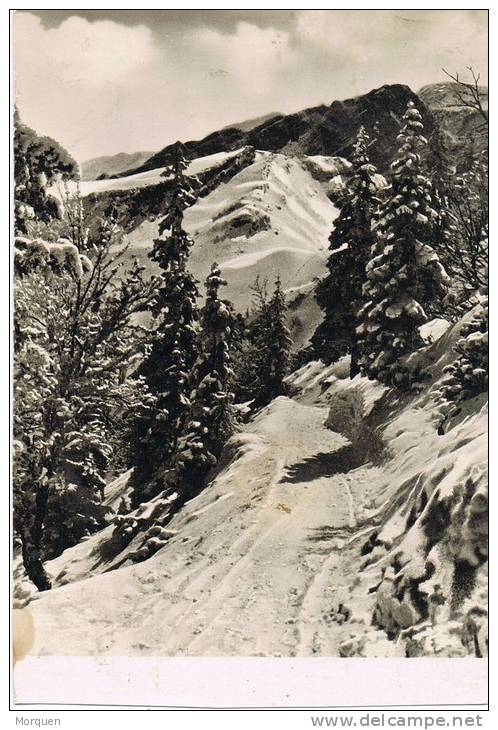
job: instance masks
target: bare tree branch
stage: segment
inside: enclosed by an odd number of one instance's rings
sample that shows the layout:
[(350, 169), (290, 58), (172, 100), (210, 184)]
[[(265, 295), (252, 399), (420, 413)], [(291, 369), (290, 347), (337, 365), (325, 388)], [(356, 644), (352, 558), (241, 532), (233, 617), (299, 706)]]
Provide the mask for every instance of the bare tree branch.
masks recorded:
[(480, 73), (476, 74), (471, 66), (467, 67), (472, 77), (472, 83), (462, 80), (458, 72), (452, 74), (442, 67), (442, 71), (457, 84), (462, 87), (462, 91), (455, 90), (454, 93), (458, 102), (447, 106), (451, 108), (467, 108), (478, 112), (484, 120), (487, 127), (489, 121), (487, 112), (483, 106), (483, 101), (488, 95), (486, 91), (479, 87)]

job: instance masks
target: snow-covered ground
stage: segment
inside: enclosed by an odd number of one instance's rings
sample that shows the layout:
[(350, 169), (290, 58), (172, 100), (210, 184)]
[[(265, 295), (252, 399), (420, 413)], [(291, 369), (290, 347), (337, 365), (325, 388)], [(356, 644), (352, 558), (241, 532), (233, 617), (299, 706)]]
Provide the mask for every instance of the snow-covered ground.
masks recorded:
[[(30, 605), (36, 628), (35, 653), (100, 654), (201, 654), (284, 655), (337, 654), (338, 634), (329, 615), (354, 575), (355, 567), (338, 558), (361, 514), (370, 489), (359, 471), (354, 478), (344, 475), (334, 477), (305, 475), (300, 479), (295, 476), (296, 467), (319, 454), (340, 449), (347, 440), (323, 426), (329, 409), (305, 405), (281, 397), (259, 415), (248, 434), (238, 438), (239, 454), (230, 468), (209, 488), (186, 506), (169, 527), (178, 531), (166, 548), (147, 562), (98, 575), (52, 591)], [(93, 548), (102, 548), (102, 537), (92, 540)], [(87, 554), (82, 560), (87, 570), (91, 564)], [(57, 615), (57, 631), (52, 622)], [(71, 552), (82, 552), (80, 545)], [(53, 562), (60, 568), (62, 559)]]
[[(327, 368), (311, 362), (289, 377), (290, 397), (277, 398), (232, 439), (227, 449), (224, 469), (204, 492), (187, 504), (169, 525), (170, 539), (152, 558), (136, 565), (114, 549), (111, 526), (46, 565), (56, 587), (27, 604), (35, 626), (34, 654), (242, 655), (263, 656), (357, 655), (362, 656), (477, 655), (486, 653), (486, 449), (486, 407), (483, 397), (469, 401), (463, 413), (439, 435), (436, 390), (462, 323), (456, 324), (435, 340), (441, 325), (431, 327), (435, 342), (418, 355), (432, 372), (433, 380), (418, 396), (402, 397), (360, 376), (349, 381), (346, 360)], [(108, 501), (116, 508), (127, 489), (126, 474), (108, 487)], [(438, 589), (446, 600), (434, 621), (422, 611)]]

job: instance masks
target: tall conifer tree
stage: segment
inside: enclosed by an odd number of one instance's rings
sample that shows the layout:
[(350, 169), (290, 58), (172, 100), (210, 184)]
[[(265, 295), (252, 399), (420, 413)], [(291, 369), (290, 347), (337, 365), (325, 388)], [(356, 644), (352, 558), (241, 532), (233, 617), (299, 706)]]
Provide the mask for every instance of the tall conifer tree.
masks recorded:
[(206, 280), (206, 302), (201, 312), (200, 353), (194, 371), (195, 387), (191, 396), (191, 406), (184, 434), (179, 440), (173, 477), (173, 488), (178, 488), (184, 499), (197, 493), (203, 486), (211, 468), (217, 463), (224, 445), (234, 431), (233, 395), (231, 391), (233, 376), (230, 353), (231, 327), (234, 316), (229, 302), (219, 298), (219, 287), (226, 285), (218, 265), (213, 263), (211, 271)]
[(197, 334), (198, 311), (196, 301), (199, 295), (197, 282), (187, 267), (190, 250), (193, 243), (183, 227), (184, 210), (195, 202), (195, 180), (185, 174), (187, 164), (178, 145), (177, 156), (172, 166), (166, 169), (164, 175), (174, 177), (174, 189), (166, 214), (159, 224), (159, 237), (155, 240), (151, 256), (161, 269), (161, 281), (152, 309), (155, 320), (155, 330), (151, 352), (139, 371), (144, 376), (151, 391), (157, 397), (156, 408), (152, 420), (143, 420), (137, 431), (137, 446), (134, 462), (134, 503), (150, 498), (162, 490), (164, 486), (162, 476), (176, 450), (177, 441), (190, 405), (189, 397), (190, 391), (189, 376), (198, 355)]
[(448, 279), (436, 253), (429, 244), (439, 217), (429, 179), (422, 172), (419, 152), (428, 143), (423, 134), (423, 126), (420, 114), (410, 100), (403, 118), (404, 125), (398, 137), (399, 147), (398, 158), (391, 164), (391, 191), (382, 207), (376, 228), (377, 236), (371, 252), (372, 257), (366, 268), (367, 278), (364, 288), (366, 303), (359, 313), (360, 322), (357, 332), (362, 352), (360, 363), (362, 371), (370, 377), (403, 389), (410, 389), (414, 376), (402, 361), (403, 357), (409, 354), (423, 343), (418, 329), (428, 318), (424, 308), (444, 292)]
[(358, 133), (352, 160), (352, 171), (339, 216), (336, 220), (329, 240), (331, 253), (327, 264), (329, 272), (317, 288), (316, 300), (324, 312), (324, 318), (313, 335), (312, 342), (314, 349), (323, 361), (328, 364), (349, 353), (351, 357), (350, 376), (354, 377), (358, 373), (359, 346), (356, 331), (358, 313), (364, 302), (362, 289), (366, 278), (365, 270), (375, 238), (372, 223), (379, 204), (375, 179), (376, 169), (369, 161), (368, 153), (369, 137), (362, 126)]
[(259, 311), (253, 326), (253, 332), (252, 345), (248, 353), (250, 378), (253, 394), (254, 406), (261, 406), (265, 405), (278, 396), (286, 394), (287, 388), (284, 379), (288, 372), (290, 356), (291, 340), (289, 330), (286, 323), (286, 317), (287, 307), (280, 279), (276, 278), (274, 291), (271, 298), (267, 298), (265, 289), (256, 288), (259, 298)]

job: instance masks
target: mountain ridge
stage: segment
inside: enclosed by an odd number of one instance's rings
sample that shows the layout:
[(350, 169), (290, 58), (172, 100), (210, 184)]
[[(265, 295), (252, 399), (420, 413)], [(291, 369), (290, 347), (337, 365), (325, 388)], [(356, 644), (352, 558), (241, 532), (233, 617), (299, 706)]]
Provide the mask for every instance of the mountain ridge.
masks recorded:
[(141, 165), (120, 173), (117, 177), (143, 172), (170, 164), (179, 147), (187, 159), (191, 159), (247, 146), (270, 152), (281, 152), (299, 157), (304, 155), (349, 156), (352, 152), (354, 142), (359, 126), (363, 125), (376, 144), (372, 148), (372, 161), (381, 171), (385, 171), (390, 164), (402, 116), (409, 101), (414, 101), (422, 115), (426, 132), (429, 137), (434, 127), (434, 115), (419, 97), (406, 85), (394, 84), (380, 87), (362, 95), (341, 101), (336, 100), (329, 105), (323, 104), (290, 114), (273, 117), (247, 132), (232, 126), (211, 133), (200, 140), (192, 140), (168, 145), (157, 152)]
[(228, 129), (238, 129), (246, 132), (250, 131), (256, 127), (272, 119), (283, 116), (280, 112), (271, 112), (266, 114), (240, 122), (236, 123), (232, 123), (224, 126), (221, 130)]
[[(457, 94), (463, 95), (464, 100), (466, 95), (465, 87), (455, 82), (448, 81), (425, 85), (417, 92), (419, 96), (431, 110), (437, 123), (443, 134), (448, 158), (458, 166), (468, 166), (470, 160), (486, 149), (488, 144), (487, 133), (487, 126), (482, 115), (477, 110), (460, 106)], [(483, 106), (487, 111), (487, 87), (480, 85), (479, 90), (482, 96)]]
[[(469, 145), (469, 135), (473, 138), (479, 123), (479, 114), (471, 110), (454, 107), (457, 91), (462, 91), (462, 85), (450, 81), (425, 84), (415, 93), (407, 85), (385, 85), (362, 95), (344, 100), (310, 107), (287, 115), (275, 112), (224, 126), (200, 139), (166, 145), (160, 151), (141, 151), (100, 156), (80, 163), (82, 181), (127, 176), (166, 166), (179, 145), (187, 158), (191, 159), (222, 152), (228, 152), (247, 145), (263, 150), (298, 156), (308, 155), (347, 156), (351, 151), (351, 141), (348, 137), (348, 127), (355, 127), (354, 115), (357, 111), (370, 134), (378, 135), (381, 120), (387, 115), (379, 112), (383, 103), (391, 102), (388, 138), (394, 135), (391, 122), (399, 119), (408, 100), (412, 100), (419, 106), (429, 137), (436, 120), (447, 137), (448, 146), (453, 152), (458, 143)], [(384, 172), (390, 162), (389, 153), (390, 143), (385, 143), (378, 159), (372, 161)], [(480, 86), (481, 93), (487, 96), (487, 86)], [(482, 150), (484, 143), (478, 140), (477, 145)]]

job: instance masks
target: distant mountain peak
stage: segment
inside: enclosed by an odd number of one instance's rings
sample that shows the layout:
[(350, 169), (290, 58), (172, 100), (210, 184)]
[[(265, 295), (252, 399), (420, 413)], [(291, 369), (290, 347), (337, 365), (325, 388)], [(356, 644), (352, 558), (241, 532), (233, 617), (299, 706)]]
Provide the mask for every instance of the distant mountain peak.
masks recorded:
[(102, 156), (85, 161), (80, 166), (82, 180), (93, 180), (103, 176), (113, 176), (141, 165), (154, 154), (150, 151), (139, 151), (131, 153), (120, 152), (114, 155)]

